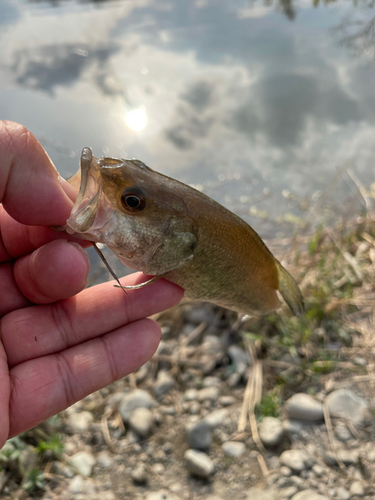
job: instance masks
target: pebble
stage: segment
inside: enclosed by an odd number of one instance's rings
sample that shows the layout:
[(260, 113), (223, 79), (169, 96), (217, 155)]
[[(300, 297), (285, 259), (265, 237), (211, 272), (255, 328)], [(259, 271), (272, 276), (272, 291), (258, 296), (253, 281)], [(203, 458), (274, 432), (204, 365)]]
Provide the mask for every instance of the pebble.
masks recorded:
[(60, 475), (64, 476), (68, 478), (72, 478), (76, 475), (72, 468), (57, 460), (53, 462), (53, 472)]
[(132, 470), (131, 475), (132, 478), (135, 483), (140, 484), (146, 484), (148, 480), (148, 477), (146, 469), (144, 464), (140, 462), (140, 464), (136, 466), (136, 468)]
[(300, 472), (305, 469), (311, 468), (313, 464), (313, 459), (305, 451), (301, 450), (285, 450), (280, 456), (280, 462), (291, 469), (296, 472)]
[(336, 498), (339, 500), (349, 500), (350, 498), (350, 494), (345, 488), (341, 487), (338, 487), (336, 491)]
[(190, 449), (185, 452), (184, 456), (186, 463), (187, 467), (190, 473), (199, 477), (206, 478), (212, 474), (214, 470), (214, 465), (212, 461), (208, 455), (200, 451)]
[(365, 422), (368, 414), (368, 406), (366, 401), (350, 390), (346, 389), (339, 389), (331, 393), (326, 397), (325, 402), (331, 416), (350, 420), (354, 425), (359, 426)]
[(285, 405), (287, 413), (290, 419), (304, 420), (311, 421), (316, 421), (323, 420), (323, 405), (318, 401), (308, 394), (302, 393), (295, 393), (292, 397), (288, 399)]
[(363, 485), (360, 481), (355, 481), (351, 484), (350, 489), (350, 495), (355, 496), (361, 497), (365, 495), (365, 491)]
[(282, 494), (282, 498), (289, 499), (298, 492), (298, 490), (296, 486), (290, 486), (290, 487), (283, 490), (281, 494)]
[(277, 500), (281, 499), (277, 491), (273, 489), (262, 489), (255, 487), (247, 491), (247, 500)]
[(76, 494), (80, 493), (84, 491), (84, 480), (81, 475), (77, 475), (70, 481), (69, 485), (69, 489), (70, 493), (75, 494)]
[(150, 409), (141, 407), (134, 410), (131, 415), (128, 423), (132, 430), (142, 437), (147, 437), (151, 432), (154, 421), (153, 419), (153, 415)]
[(120, 404), (119, 411), (124, 422), (127, 423), (133, 411), (138, 408), (150, 408), (153, 404), (153, 400), (149, 393), (141, 389), (137, 389), (124, 396), (122, 403)]
[(200, 402), (207, 400), (215, 402), (217, 401), (220, 393), (220, 391), (218, 387), (213, 386), (211, 387), (207, 387), (202, 389), (198, 391), (197, 398)]
[(301, 491), (294, 495), (291, 500), (330, 500), (327, 496), (323, 496), (319, 494), (313, 490), (310, 489), (308, 490)]
[(300, 421), (287, 419), (282, 421), (282, 425), (286, 433), (291, 435), (295, 434), (299, 434), (302, 430), (303, 429), (303, 425)]
[(94, 418), (91, 412), (87, 411), (83, 411), (80, 413), (73, 413), (69, 415), (68, 420), (68, 424), (74, 433), (81, 433), (85, 432), (89, 430), (93, 422)]
[(284, 431), (281, 421), (277, 418), (273, 417), (265, 417), (259, 426), (259, 436), (264, 446), (273, 447), (278, 445), (281, 441), (283, 437)]
[(350, 440), (352, 436), (351, 433), (347, 427), (344, 423), (338, 422), (335, 427), (334, 429), (335, 433), (336, 436), (339, 440), (344, 442)]
[(99, 465), (104, 468), (109, 468), (111, 467), (113, 463), (113, 459), (110, 454), (106, 451), (102, 451), (97, 455), (97, 459), (96, 460), (98, 465)]
[(290, 477), (292, 473), (292, 471), (289, 467), (285, 466), (281, 466), (280, 469), (280, 474), (285, 477)]
[(243, 376), (247, 369), (250, 364), (250, 359), (247, 353), (239, 346), (234, 344), (228, 348), (228, 355), (231, 361), (236, 372)]
[(175, 380), (170, 376), (168, 372), (162, 371), (158, 372), (158, 376), (153, 388), (153, 391), (156, 397), (158, 397), (162, 396), (166, 394), (173, 388), (175, 384)]
[(225, 455), (237, 458), (238, 457), (239, 457), (245, 452), (246, 448), (245, 443), (241, 442), (232, 441), (228, 441), (224, 443), (223, 442), (222, 448)]
[(183, 396), (183, 399), (186, 401), (194, 401), (197, 399), (198, 395), (198, 390), (193, 388), (191, 389), (186, 390)]
[(95, 463), (95, 457), (90, 453), (85, 451), (81, 451), (70, 457), (69, 461), (69, 465), (76, 469), (82, 476), (87, 476), (87, 477), (91, 475), (92, 469)]
[(211, 430), (213, 430), (220, 426), (224, 421), (228, 415), (229, 414), (228, 410), (224, 409), (220, 409), (212, 412), (208, 414), (204, 417), (204, 420), (208, 425)]
[(231, 396), (223, 395), (224, 396), (220, 396), (218, 400), (219, 404), (225, 407), (228, 406), (230, 406), (236, 403), (237, 401), (235, 397)]
[(313, 464), (312, 470), (317, 477), (320, 477), (324, 475), (325, 471), (324, 467), (321, 466), (317, 464), (315, 464), (314, 466)]
[(188, 444), (190, 448), (201, 450), (207, 450), (210, 448), (212, 441), (212, 436), (210, 428), (206, 421), (202, 420), (194, 424), (191, 424), (186, 427)]
[(146, 495), (145, 500), (180, 500), (177, 496), (165, 489), (163, 489), (156, 492), (151, 492)]

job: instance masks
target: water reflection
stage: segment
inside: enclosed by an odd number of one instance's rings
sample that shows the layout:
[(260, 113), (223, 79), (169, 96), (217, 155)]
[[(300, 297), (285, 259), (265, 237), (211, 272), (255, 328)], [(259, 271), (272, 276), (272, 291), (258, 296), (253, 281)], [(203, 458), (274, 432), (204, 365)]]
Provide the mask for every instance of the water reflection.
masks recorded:
[[(336, 2), (329, 8), (312, 8), (310, 3), (226, 0), (183, 0), (164, 2), (149, 0), (104, 2), (99, 8), (91, 2), (61, 1), (57, 10), (44, 2), (20, 3), (17, 17), (11, 7), (17, 6), (14, 0), (3, 0), (0, 4), (0, 23), (5, 25), (0, 35), (0, 43), (8, 49), (0, 53), (0, 116), (24, 123), (41, 138), (62, 172), (69, 176), (76, 168), (76, 158), (84, 145), (91, 145), (97, 155), (138, 157), (157, 170), (196, 185), (249, 220), (261, 215), (262, 235), (266, 213), (299, 212), (305, 199), (324, 189), (337, 168), (349, 159), (358, 171), (370, 180), (375, 147), (373, 139), (375, 132), (374, 66), (350, 57), (341, 46), (370, 49), (374, 23), (369, 24), (368, 10), (355, 9), (348, 3)], [(286, 190), (296, 196), (284, 197)]]
[[(93, 48), (88, 45), (81, 45), (78, 47), (71, 44), (65, 45), (51, 45), (35, 48), (27, 48), (15, 51), (13, 54), (13, 61), (12, 70), (15, 76), (15, 81), (19, 84), (28, 88), (41, 90), (53, 94), (56, 86), (73, 86), (77, 80), (81, 79), (85, 70), (90, 66), (96, 63), (99, 69), (104, 69), (109, 58), (119, 50), (119, 46), (114, 44), (105, 47)], [(103, 93), (113, 95), (113, 91), (106, 85), (102, 75), (98, 74), (97, 79), (98, 86), (102, 89)]]

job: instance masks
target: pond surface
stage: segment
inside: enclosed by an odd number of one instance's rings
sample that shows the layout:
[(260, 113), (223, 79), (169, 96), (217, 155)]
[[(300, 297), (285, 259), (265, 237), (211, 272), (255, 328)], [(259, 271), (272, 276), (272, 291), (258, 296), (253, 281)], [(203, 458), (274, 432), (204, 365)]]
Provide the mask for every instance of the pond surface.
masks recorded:
[(331, 190), (336, 200), (345, 200), (346, 192), (357, 189), (352, 179), (368, 187), (375, 181), (375, 1), (349, 2), (291, 1), (200, 0), (48, 1), (0, 0), (0, 118), (19, 122), (27, 126), (42, 142), (63, 176), (69, 176), (77, 170), (80, 151), (85, 146), (92, 146), (95, 155), (137, 157), (154, 169), (194, 185), (242, 216), (265, 237), (288, 233), (288, 227), (281, 224), (275, 233), (268, 219), (290, 220), (304, 213), (304, 204), (317, 201), (338, 170), (348, 171)]

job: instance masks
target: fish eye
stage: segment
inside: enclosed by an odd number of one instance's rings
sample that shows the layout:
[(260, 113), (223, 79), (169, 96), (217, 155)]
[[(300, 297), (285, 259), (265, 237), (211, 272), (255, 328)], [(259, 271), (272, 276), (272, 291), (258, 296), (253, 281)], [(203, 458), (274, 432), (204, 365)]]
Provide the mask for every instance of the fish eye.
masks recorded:
[(126, 189), (121, 196), (121, 203), (124, 208), (129, 211), (134, 212), (143, 210), (145, 206), (145, 194), (141, 190), (137, 189)]

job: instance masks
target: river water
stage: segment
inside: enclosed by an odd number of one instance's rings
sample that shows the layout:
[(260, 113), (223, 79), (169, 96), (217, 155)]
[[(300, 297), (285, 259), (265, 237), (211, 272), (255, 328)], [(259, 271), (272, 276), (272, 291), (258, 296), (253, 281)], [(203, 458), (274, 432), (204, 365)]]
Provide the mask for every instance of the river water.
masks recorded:
[[(368, 188), (374, 183), (375, 133), (375, 1), (294, 1), (198, 0), (48, 1), (0, 0), (0, 118), (19, 122), (27, 126), (43, 144), (63, 176), (76, 172), (82, 146), (92, 146), (95, 155), (136, 157), (152, 168), (195, 186), (242, 216), (264, 236), (281, 236), (308, 214), (307, 207), (317, 202), (339, 169), (343, 173), (328, 195), (345, 208), (347, 194), (361, 184)], [(363, 200), (358, 200), (350, 209), (360, 210)]]

